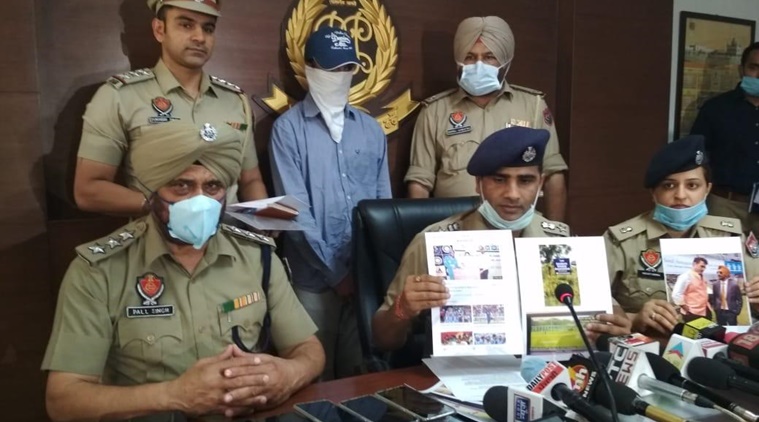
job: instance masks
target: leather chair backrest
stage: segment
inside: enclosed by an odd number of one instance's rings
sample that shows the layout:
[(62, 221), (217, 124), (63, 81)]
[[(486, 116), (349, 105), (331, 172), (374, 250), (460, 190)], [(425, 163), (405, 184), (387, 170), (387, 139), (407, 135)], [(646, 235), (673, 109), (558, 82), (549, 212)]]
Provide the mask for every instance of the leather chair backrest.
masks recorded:
[(479, 202), (479, 197), (464, 197), (458, 198), (408, 199), (381, 199), (361, 201), (354, 210), (353, 227), (353, 272), (356, 285), (357, 311), (359, 334), (365, 360), (370, 370), (408, 366), (420, 363), (425, 346), (424, 327), (415, 327), (410, 338), (402, 349), (389, 354), (379, 352), (373, 345), (371, 329), (372, 317), (383, 301), (388, 287), (394, 277), (406, 248), (414, 236), (430, 225), (458, 213), (473, 209)]

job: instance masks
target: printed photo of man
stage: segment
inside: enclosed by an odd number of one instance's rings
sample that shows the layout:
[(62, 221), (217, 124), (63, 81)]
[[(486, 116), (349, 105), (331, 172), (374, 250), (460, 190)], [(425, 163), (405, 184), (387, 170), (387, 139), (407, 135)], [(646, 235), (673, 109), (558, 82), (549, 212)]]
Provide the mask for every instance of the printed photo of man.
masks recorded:
[(737, 325), (737, 317), (741, 312), (743, 304), (742, 295), (738, 281), (732, 276), (730, 270), (725, 265), (720, 265), (717, 272), (718, 280), (713, 286), (713, 292), (711, 305), (716, 315), (716, 322), (721, 325)]
[(685, 322), (701, 317), (712, 318), (708, 297), (707, 284), (703, 276), (705, 270), (708, 264), (707, 260), (702, 257), (695, 257), (692, 264), (692, 268), (679, 276), (674, 286), (672, 293), (672, 303), (679, 308)]

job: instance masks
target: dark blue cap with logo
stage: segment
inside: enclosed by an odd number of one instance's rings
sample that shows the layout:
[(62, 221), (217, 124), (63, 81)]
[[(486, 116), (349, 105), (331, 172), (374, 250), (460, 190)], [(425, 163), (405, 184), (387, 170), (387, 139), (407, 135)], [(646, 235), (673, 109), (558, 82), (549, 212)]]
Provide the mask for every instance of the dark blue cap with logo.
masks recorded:
[(483, 140), (468, 163), (467, 170), (470, 175), (477, 176), (486, 176), (494, 174), (502, 167), (514, 167), (537, 166), (541, 165), (550, 134), (549, 130), (541, 129), (536, 129), (514, 126), (496, 131)]
[(324, 26), (311, 34), (307, 41), (305, 48), (305, 61), (314, 60), (323, 70), (331, 70), (349, 64), (359, 65), (354, 43), (352, 38), (349, 33), (344, 30), (327, 26)]
[(705, 143), (703, 135), (689, 135), (680, 139), (667, 144), (656, 153), (652, 158), (645, 174), (644, 183), (644, 188), (653, 188), (670, 175), (691, 170), (706, 164), (708, 161), (705, 151)]

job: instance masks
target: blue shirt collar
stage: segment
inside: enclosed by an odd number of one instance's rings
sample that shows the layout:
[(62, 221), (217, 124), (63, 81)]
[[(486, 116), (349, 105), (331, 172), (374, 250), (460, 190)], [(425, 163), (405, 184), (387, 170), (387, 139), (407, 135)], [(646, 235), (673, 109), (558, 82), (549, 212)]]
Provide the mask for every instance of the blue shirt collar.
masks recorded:
[[(308, 118), (312, 118), (320, 115), (320, 111), (317, 106), (312, 96), (311, 96), (309, 92), (304, 100), (304, 115)], [(345, 108), (345, 116), (351, 119), (355, 119), (356, 109), (352, 106), (348, 104)]]

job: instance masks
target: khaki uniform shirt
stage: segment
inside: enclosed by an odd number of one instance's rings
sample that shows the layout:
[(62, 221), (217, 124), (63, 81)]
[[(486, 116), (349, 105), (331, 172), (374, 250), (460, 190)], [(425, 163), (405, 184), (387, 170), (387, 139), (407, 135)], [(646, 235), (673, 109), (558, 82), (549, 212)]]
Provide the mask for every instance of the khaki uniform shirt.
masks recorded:
[[(244, 159), (242, 169), (247, 170), (259, 166), (253, 141), (252, 116), (248, 102), (240, 87), (204, 73), (197, 99), (190, 97), (163, 62), (159, 61), (153, 69), (144, 69), (113, 76), (96, 93), (88, 105), (85, 114), (81, 141), (78, 153), (79, 157), (117, 167), (122, 164), (127, 186), (137, 188), (138, 184), (134, 177), (129, 151), (132, 140), (140, 135), (142, 129), (150, 125), (163, 123), (169, 120), (181, 120), (196, 123), (199, 130), (206, 122), (216, 127), (229, 124), (237, 129), (243, 142)], [(236, 202), (237, 184), (227, 191), (230, 204)]]
[(474, 103), (462, 89), (445, 91), (424, 101), (422, 109), (417, 119), (412, 140), (410, 163), (404, 182), (416, 182), (429, 189), (435, 197), (455, 197), (476, 195), (475, 178), (467, 173), (466, 168), (471, 157), (481, 142), (495, 131), (512, 126), (549, 129), (550, 137), (543, 160), (543, 172), (547, 175), (566, 170), (567, 166), (560, 154), (558, 140), (553, 119), (541, 92), (505, 83), (501, 93), (483, 109)]
[[(608, 229), (604, 234), (612, 296), (627, 313), (637, 313), (648, 300), (655, 299), (667, 300), (662, 265), (660, 239), (669, 237), (665, 226), (652, 219), (652, 212), (647, 212)], [(699, 221), (691, 231), (690, 237), (701, 238), (739, 236), (744, 240), (739, 219), (707, 215)], [(759, 260), (745, 253), (743, 255), (747, 280), (759, 273)]]
[[(272, 253), (269, 295), (264, 296), (261, 284), (262, 271), (260, 243), (274, 244), (270, 239), (225, 225), (209, 241), (204, 257), (193, 274), (189, 274), (172, 257), (151, 215), (137, 220), (104, 238), (77, 248), (78, 257), (70, 265), (61, 285), (52, 333), (42, 365), (42, 370), (59, 371), (101, 377), (103, 385), (129, 386), (175, 379), (201, 358), (217, 355), (233, 342), (230, 330), (237, 325), (242, 342), (249, 347), (256, 345), (267, 307), (271, 315), (270, 339), (276, 350), (284, 350), (304, 341), (316, 332), (316, 327), (294, 294), (280, 260)], [(147, 316), (146, 296), (151, 297), (159, 308), (172, 307), (173, 314), (164, 309), (161, 316)], [(245, 306), (226, 312), (220, 311), (220, 305), (236, 300)], [(136, 420), (145, 421), (168, 421), (171, 415), (162, 414)], [(155, 294), (158, 289), (155, 280), (160, 280), (162, 290)], [(144, 281), (153, 276), (152, 286)]]
[[(494, 230), (484, 219), (478, 211), (476, 209), (455, 215), (429, 226), (415, 236), (405, 251), (400, 265), (390, 285), (380, 310), (387, 310), (391, 309), (397, 297), (403, 290), (406, 278), (411, 275), (428, 274), (428, 268), (425, 247), (425, 232), (445, 231)], [(537, 237), (546, 237), (569, 236), (569, 227), (563, 223), (548, 220), (536, 213), (529, 225), (522, 231), (521, 236), (526, 238)]]

